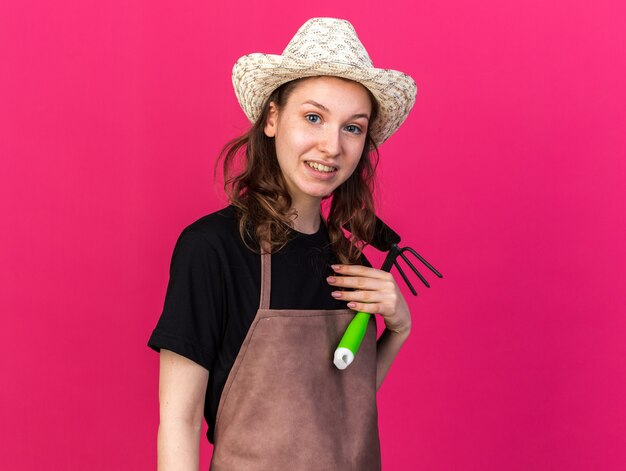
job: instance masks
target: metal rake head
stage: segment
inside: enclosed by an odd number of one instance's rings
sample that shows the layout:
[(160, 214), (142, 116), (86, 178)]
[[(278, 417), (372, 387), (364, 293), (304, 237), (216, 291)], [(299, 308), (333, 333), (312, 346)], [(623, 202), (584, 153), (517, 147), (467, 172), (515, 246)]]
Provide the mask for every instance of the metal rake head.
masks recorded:
[[(382, 265), (381, 270), (389, 272), (393, 266), (395, 266), (413, 295), (417, 297), (417, 293), (404, 271), (398, 262), (398, 256), (410, 268), (426, 287), (430, 288), (430, 285), (409, 259), (405, 253), (411, 254), (421, 262), (439, 278), (443, 278), (442, 274), (438, 271), (427, 261), (411, 247), (401, 247), (398, 245), (401, 240), (400, 236), (396, 233), (379, 218), (377, 217), (373, 240), (369, 243), (376, 249), (388, 253)], [(348, 223), (345, 229), (350, 230)]]

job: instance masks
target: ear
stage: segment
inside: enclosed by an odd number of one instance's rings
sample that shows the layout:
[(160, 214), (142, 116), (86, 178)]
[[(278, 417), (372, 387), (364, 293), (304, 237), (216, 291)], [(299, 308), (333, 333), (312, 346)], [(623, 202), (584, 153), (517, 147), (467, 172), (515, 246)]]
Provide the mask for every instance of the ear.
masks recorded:
[(278, 110), (274, 102), (270, 102), (268, 115), (265, 123), (264, 132), (267, 137), (275, 137), (278, 115)]

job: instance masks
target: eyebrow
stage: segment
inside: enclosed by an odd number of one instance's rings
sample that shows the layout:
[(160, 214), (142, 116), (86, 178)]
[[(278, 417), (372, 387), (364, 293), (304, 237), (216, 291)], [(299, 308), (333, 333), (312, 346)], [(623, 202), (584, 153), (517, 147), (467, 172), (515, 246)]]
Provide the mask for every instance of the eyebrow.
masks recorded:
[[(329, 109), (323, 105), (313, 100), (308, 100), (302, 103), (303, 104), (310, 104), (326, 112), (330, 113)], [(359, 113), (351, 116), (350, 119), (364, 118), (368, 120), (369, 122), (369, 117), (367, 114), (363, 113)]]

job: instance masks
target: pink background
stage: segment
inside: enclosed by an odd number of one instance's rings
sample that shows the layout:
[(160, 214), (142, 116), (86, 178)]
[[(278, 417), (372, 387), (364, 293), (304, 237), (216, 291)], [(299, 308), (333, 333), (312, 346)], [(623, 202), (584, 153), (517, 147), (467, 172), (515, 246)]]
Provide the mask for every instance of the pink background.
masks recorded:
[[(353, 23), (377, 66), (403, 70), (415, 78), (419, 89), (415, 108), (402, 128), (381, 149), (379, 214), (445, 275), (409, 299), (415, 328), (379, 394), (380, 428), (385, 470), (626, 470), (626, 211), (626, 92), (625, 6), (622, 1), (553, 2), (527, 1), (347, 2), (256, 2), (252, 3), (173, 1), (50, 2), (31, 0), (0, 2), (0, 313), (1, 422), (0, 465), (3, 469), (155, 470), (158, 417), (158, 356), (145, 345), (162, 309), (171, 254), (177, 236), (188, 223), (225, 205), (212, 183), (213, 163), (222, 143), (247, 128), (230, 83), (231, 66), (240, 55), (252, 52), (280, 53), (297, 28), (310, 16), (344, 17)], [(202, 438), (202, 469), (207, 469), (212, 447)]]

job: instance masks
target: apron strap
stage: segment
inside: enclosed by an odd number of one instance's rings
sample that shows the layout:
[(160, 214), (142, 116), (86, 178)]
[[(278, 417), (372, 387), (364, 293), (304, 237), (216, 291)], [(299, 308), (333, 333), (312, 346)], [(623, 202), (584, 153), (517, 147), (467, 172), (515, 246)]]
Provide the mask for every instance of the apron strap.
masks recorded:
[(270, 307), (271, 270), (271, 249), (270, 244), (266, 241), (261, 241), (261, 285), (260, 302), (259, 309), (269, 309)]

